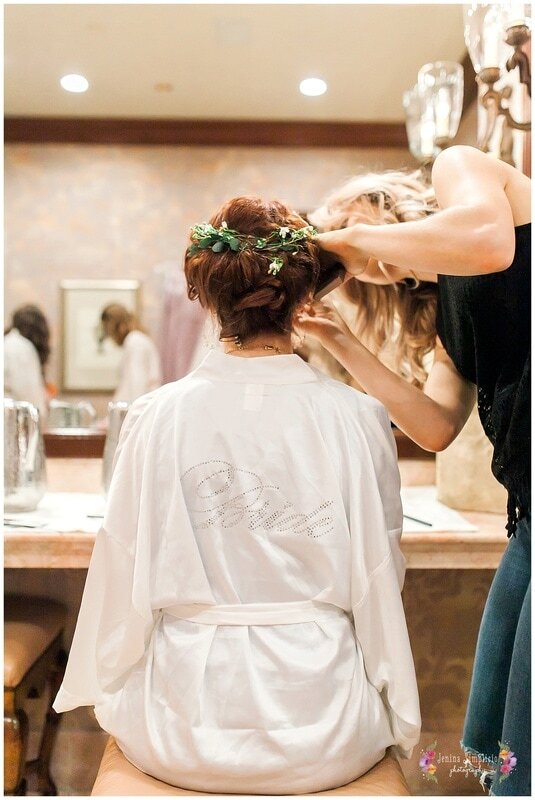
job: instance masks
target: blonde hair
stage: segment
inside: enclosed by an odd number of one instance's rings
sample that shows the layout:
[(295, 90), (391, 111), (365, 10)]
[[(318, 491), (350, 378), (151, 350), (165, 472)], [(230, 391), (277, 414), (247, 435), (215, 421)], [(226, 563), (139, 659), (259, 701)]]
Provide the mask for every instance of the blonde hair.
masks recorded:
[[(437, 287), (434, 283), (417, 281), (416, 277), (405, 282), (379, 285), (353, 279), (334, 292), (342, 306), (351, 305), (354, 319), (349, 324), (356, 336), (363, 339), (377, 356), (390, 345), (393, 349), (393, 367), (408, 380), (417, 385), (423, 385), (428, 374), (424, 366), (424, 357), (434, 349), (436, 338), (436, 315)], [(308, 215), (310, 222), (321, 231), (335, 230), (359, 223), (374, 224), (392, 224), (421, 219), (438, 209), (433, 190), (420, 170), (411, 172), (393, 171), (358, 175), (333, 192), (318, 209)], [(388, 275), (381, 263), (380, 267)]]

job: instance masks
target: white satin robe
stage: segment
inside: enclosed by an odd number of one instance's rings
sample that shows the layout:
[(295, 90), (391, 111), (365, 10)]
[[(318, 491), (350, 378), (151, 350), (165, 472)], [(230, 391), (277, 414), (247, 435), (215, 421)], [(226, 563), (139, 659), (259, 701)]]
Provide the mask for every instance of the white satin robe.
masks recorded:
[(406, 566), (399, 545), (402, 521), (396, 449), (386, 411), (379, 402), (321, 374), (294, 354), (247, 358), (211, 351), (191, 374), (135, 401), (124, 423), (102, 528), (97, 537), (65, 677), (53, 706), (58, 712), (93, 704), (101, 726), (114, 735), (128, 759), (146, 773), (183, 788), (219, 793), (300, 794), (336, 787), (357, 778), (382, 758), (389, 744), (403, 757), (410, 757), (419, 739), (421, 720), (413, 660), (400, 593)]

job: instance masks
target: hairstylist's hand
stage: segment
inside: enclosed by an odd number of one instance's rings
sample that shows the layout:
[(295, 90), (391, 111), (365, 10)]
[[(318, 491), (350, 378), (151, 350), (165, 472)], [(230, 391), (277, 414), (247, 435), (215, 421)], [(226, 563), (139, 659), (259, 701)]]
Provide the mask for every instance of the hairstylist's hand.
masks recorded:
[(328, 349), (331, 342), (341, 337), (352, 337), (350, 330), (336, 309), (328, 303), (316, 301), (312, 303), (305, 305), (297, 315), (294, 324), (294, 328), (299, 334), (309, 336), (316, 339)]
[(365, 271), (369, 260), (369, 255), (364, 253), (358, 246), (357, 242), (358, 234), (358, 226), (353, 226), (349, 228), (326, 232), (318, 234), (315, 239), (322, 249), (334, 254), (341, 262), (351, 277), (357, 276)]
[(402, 270), (391, 264), (384, 264), (363, 251), (358, 244), (359, 236), (362, 232), (362, 225), (357, 224), (349, 228), (319, 234), (315, 237), (321, 248), (332, 254), (342, 263), (346, 270), (346, 280), (354, 278), (363, 282), (380, 285), (391, 284), (408, 277), (408, 270)]

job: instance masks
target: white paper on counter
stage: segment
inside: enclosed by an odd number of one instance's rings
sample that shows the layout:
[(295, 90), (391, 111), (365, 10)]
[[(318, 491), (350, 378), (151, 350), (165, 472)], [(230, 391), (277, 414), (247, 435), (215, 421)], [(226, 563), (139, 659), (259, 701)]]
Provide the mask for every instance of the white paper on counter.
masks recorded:
[[(11, 523), (5, 530), (15, 529), (16, 524), (36, 526), (39, 530), (64, 533), (73, 532), (97, 533), (101, 526), (105, 507), (105, 499), (103, 495), (86, 493), (59, 493), (47, 492), (33, 512), (6, 512), (3, 518)], [(87, 515), (96, 515), (92, 517)]]
[[(49, 493), (43, 497), (35, 511), (18, 513), (6, 512), (5, 519), (23, 525), (35, 525), (39, 530), (61, 532), (79, 532), (96, 533), (101, 526), (105, 507), (105, 499), (103, 495), (84, 493)], [(404, 514), (432, 523), (431, 527), (405, 518), (403, 522), (403, 532), (464, 531), (478, 531), (477, 527), (468, 522), (456, 511), (439, 502), (436, 498), (437, 493), (436, 486), (402, 487), (401, 494)], [(7, 529), (16, 527), (12, 524)]]
[(403, 513), (412, 517), (431, 523), (431, 527), (403, 517), (403, 532), (418, 532), (451, 531), (453, 532), (478, 531), (477, 527), (467, 521), (455, 510), (437, 501), (437, 489), (435, 485), (425, 486), (402, 487), (401, 493)]

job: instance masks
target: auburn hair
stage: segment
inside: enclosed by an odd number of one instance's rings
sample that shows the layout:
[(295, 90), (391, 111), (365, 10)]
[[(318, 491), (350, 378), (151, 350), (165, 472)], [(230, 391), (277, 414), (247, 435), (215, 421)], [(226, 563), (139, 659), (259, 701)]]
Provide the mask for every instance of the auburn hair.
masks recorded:
[[(199, 300), (202, 306), (214, 314), (219, 322), (221, 339), (237, 338), (242, 341), (263, 333), (287, 333), (291, 331), (295, 312), (312, 294), (320, 274), (319, 247), (311, 238), (301, 240), (299, 249), (295, 253), (289, 252), (265, 253), (248, 247), (238, 252), (227, 250), (216, 254), (209, 248), (185, 256), (184, 270), (190, 300)], [(308, 224), (301, 216), (279, 201), (267, 201), (255, 196), (233, 198), (223, 205), (208, 221), (218, 229), (225, 221), (229, 229), (237, 230), (240, 234), (264, 238), (280, 227), (299, 229)], [(283, 266), (276, 275), (269, 273), (269, 265), (275, 255), (283, 260)]]

